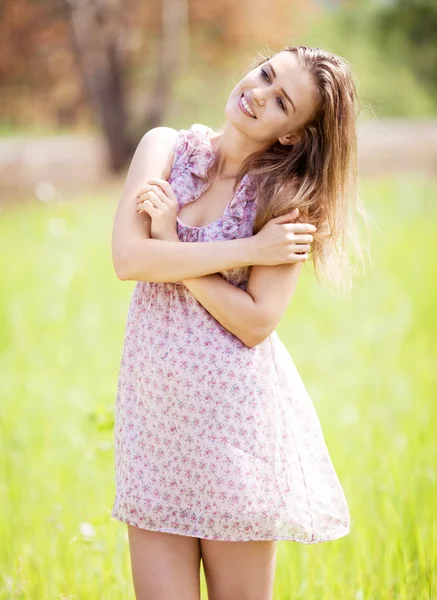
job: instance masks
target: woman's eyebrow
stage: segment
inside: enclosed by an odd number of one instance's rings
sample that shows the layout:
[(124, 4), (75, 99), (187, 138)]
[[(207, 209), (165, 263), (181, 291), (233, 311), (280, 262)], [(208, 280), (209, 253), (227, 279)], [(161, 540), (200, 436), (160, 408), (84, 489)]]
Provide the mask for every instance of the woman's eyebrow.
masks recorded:
[[(292, 100), (288, 95), (282, 87), (281, 90), (284, 95), (291, 104), (292, 105), (295, 112), (296, 112), (296, 108)], [(268, 63), (269, 66), (272, 72), (275, 79), (276, 79), (276, 73), (271, 63)]]

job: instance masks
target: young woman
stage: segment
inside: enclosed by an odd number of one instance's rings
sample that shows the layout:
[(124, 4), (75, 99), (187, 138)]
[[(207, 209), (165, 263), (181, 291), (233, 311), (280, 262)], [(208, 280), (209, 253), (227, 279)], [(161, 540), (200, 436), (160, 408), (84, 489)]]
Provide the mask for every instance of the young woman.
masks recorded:
[(291, 301), (303, 263), (311, 256), (316, 272), (346, 290), (351, 277), (345, 242), (357, 239), (352, 218), (355, 209), (363, 210), (356, 188), (356, 91), (347, 61), (315, 47), (287, 47), (271, 56), (262, 56), (230, 93), (225, 109), (226, 123), (219, 132), (197, 123), (182, 131), (160, 126), (146, 133), (135, 152), (115, 218), (113, 234), (113, 263), (119, 279), (137, 281), (129, 308), (116, 402), (115, 443), (116, 496), (111, 516), (127, 524), (136, 600), (199, 600), (199, 571), (202, 558), (210, 600), (272, 599), (277, 540), (291, 540), (313, 545), (349, 534), (350, 517), (345, 496), (328, 452), (316, 412), (292, 359), (274, 329)]

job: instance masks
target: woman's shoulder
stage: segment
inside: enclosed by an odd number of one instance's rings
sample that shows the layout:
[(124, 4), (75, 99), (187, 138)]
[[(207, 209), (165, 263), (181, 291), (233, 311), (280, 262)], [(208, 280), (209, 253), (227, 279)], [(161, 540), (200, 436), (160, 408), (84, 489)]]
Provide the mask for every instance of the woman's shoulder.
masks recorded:
[(152, 143), (156, 141), (161, 142), (174, 141), (179, 134), (179, 131), (173, 128), (165, 126), (157, 126), (147, 131), (143, 136), (140, 143)]
[(212, 150), (210, 139), (215, 133), (211, 128), (200, 123), (194, 123), (187, 128), (176, 129), (168, 126), (157, 126), (147, 131), (143, 136), (139, 144), (140, 150), (159, 150), (159, 152), (166, 152), (168, 159), (166, 167), (166, 172), (167, 176), (178, 166), (185, 168), (188, 163), (192, 164), (194, 173), (198, 170), (203, 172), (205, 159), (210, 157)]
[(158, 126), (147, 131), (143, 136), (143, 140), (156, 140), (165, 142), (169, 140), (173, 142), (178, 141), (179, 144), (185, 142), (191, 146), (210, 145), (210, 139), (218, 134), (210, 127), (201, 123), (196, 122), (187, 127), (178, 129), (167, 126)]
[(166, 161), (165, 172), (168, 172), (174, 156), (177, 145), (177, 140), (179, 135), (178, 131), (170, 127), (162, 126), (158, 126), (148, 130), (141, 138), (135, 150), (134, 156), (141, 164), (150, 160), (156, 162), (157, 159)]

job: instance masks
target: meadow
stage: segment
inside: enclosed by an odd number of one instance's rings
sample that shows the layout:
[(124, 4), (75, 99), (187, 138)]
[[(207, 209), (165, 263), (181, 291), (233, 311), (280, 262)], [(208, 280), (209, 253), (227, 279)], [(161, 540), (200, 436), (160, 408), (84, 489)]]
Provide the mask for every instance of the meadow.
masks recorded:
[[(120, 189), (84, 195), (67, 202), (41, 202), (34, 198), (2, 208), (0, 218), (0, 599), (53, 600), (133, 600), (126, 526), (110, 517), (114, 493), (112, 430), (115, 397), (127, 309), (134, 282), (122, 282), (114, 275), (110, 249), (113, 217)], [(417, 177), (402, 176), (362, 182), (362, 194), (375, 223), (370, 230), (371, 261), (365, 274), (357, 275), (351, 299), (333, 295), (317, 284), (310, 265), (306, 266), (288, 310), (277, 329), (298, 368), (318, 412), (331, 458), (344, 488), (351, 514), (351, 534), (336, 541), (313, 545), (279, 541), (274, 600), (437, 600), (437, 493), (436, 484), (437, 450), (435, 431), (437, 367), (437, 182)], [(204, 576), (201, 570), (202, 600), (207, 600)]]

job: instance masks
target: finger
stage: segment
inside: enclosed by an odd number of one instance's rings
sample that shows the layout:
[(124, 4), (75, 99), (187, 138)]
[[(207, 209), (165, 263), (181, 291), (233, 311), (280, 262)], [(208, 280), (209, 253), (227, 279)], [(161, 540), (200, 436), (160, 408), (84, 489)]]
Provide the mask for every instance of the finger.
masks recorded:
[(150, 215), (149, 216), (153, 217), (155, 215), (159, 214), (160, 210), (151, 204), (147, 204), (147, 201), (137, 207), (137, 211), (140, 213), (141, 212), (145, 212)]
[(138, 205), (137, 206), (137, 210), (140, 210), (148, 206), (152, 206), (152, 207), (156, 208), (154, 204), (149, 200), (146, 200)]
[(142, 195), (151, 190), (151, 186), (147, 184), (139, 190), (136, 194), (137, 199), (138, 198)]
[(312, 235), (310, 234), (298, 234), (303, 243), (312, 243), (314, 239)]
[(295, 253), (291, 256), (290, 261), (291, 262), (303, 262), (307, 260), (309, 258), (308, 253), (301, 254), (297, 254)]
[(290, 225), (295, 234), (300, 233), (298, 234), (302, 233), (306, 234), (315, 232), (317, 229), (315, 226), (309, 223), (294, 223)]
[(148, 191), (140, 197), (141, 202), (149, 201), (153, 204), (152, 205), (158, 208), (165, 204), (161, 197), (160, 197), (153, 191)]
[(176, 198), (169, 182), (165, 180), (157, 178), (153, 178), (146, 181), (151, 184), (155, 184), (159, 186), (170, 199), (175, 200), (176, 200)]
[(301, 253), (304, 252), (308, 252), (312, 249), (311, 248), (309, 244), (296, 244), (296, 247), (295, 252)]
[(171, 200), (167, 195), (162, 189), (162, 188), (157, 185), (151, 185), (151, 189), (150, 191), (154, 193), (164, 204), (170, 204)]
[(137, 205), (141, 204), (146, 200), (148, 199), (148, 196), (147, 196), (144, 194), (138, 198), (137, 201)]
[(299, 210), (296, 206), (293, 210), (272, 219), (274, 221), (277, 223), (285, 223), (295, 219), (299, 216)]
[(168, 206), (172, 206), (173, 202), (158, 185), (151, 185), (149, 191), (140, 196), (139, 201), (140, 201), (145, 198), (144, 197), (148, 198), (152, 197), (151, 194), (153, 193), (156, 197), (160, 199), (162, 203)]
[(136, 200), (137, 204), (143, 202), (146, 197), (147, 199), (147, 195), (146, 194), (151, 191), (150, 187), (148, 187), (140, 190), (136, 195)]
[(146, 184), (135, 194), (137, 199), (151, 191), (154, 191), (155, 193), (159, 192), (162, 193), (162, 189), (159, 186)]
[(294, 234), (294, 239), (295, 243), (300, 244), (311, 244), (314, 238), (310, 235), (302, 234)]
[(149, 197), (149, 195), (152, 191), (151, 187), (150, 189), (145, 189), (138, 193), (137, 196), (137, 202), (142, 202)]

